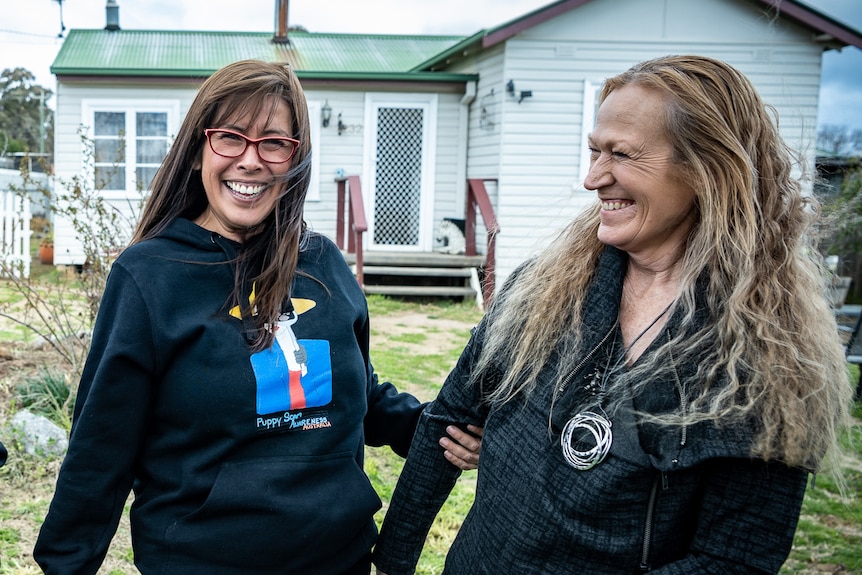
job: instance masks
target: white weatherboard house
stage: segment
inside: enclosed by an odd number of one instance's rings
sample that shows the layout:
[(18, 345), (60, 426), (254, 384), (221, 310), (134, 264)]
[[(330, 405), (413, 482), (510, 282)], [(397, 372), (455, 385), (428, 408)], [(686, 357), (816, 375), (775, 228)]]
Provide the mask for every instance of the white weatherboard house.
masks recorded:
[[(245, 58), (290, 62), (305, 88), (312, 119), (314, 175), (305, 213), (310, 227), (339, 240), (368, 292), (409, 293), (388, 273), (430, 284), (433, 265), (478, 268), (488, 298), (515, 266), (540, 249), (571, 216), (595, 198), (581, 186), (589, 164), (585, 138), (593, 123), (597, 92), (604, 79), (644, 59), (667, 54), (697, 53), (725, 60), (751, 77), (765, 100), (776, 108), (786, 140), (805, 151), (813, 168), (822, 52), (847, 46), (862, 47), (862, 33), (828, 17), (797, 0), (561, 0), (471, 36), (415, 36), (312, 33), (287, 27), (288, 0), (276, 0), (275, 33), (198, 32), (121, 29), (116, 0), (107, 0), (105, 30), (71, 30), (51, 69), (57, 78), (55, 169), (61, 179), (82, 173), (86, 157), (78, 129), (84, 126), (103, 158), (116, 158), (121, 145), (124, 159), (102, 194), (121, 205), (147, 187), (203, 79), (225, 64)], [(55, 264), (82, 265), (83, 253), (68, 222), (55, 223)], [(457, 233), (443, 233), (446, 218), (466, 222), (466, 254), (477, 247), (479, 256), (441, 254), (459, 250)], [(429, 293), (469, 294), (469, 280), (461, 279), (458, 288), (431, 287)], [(96, 172), (108, 173), (110, 166), (96, 163)]]

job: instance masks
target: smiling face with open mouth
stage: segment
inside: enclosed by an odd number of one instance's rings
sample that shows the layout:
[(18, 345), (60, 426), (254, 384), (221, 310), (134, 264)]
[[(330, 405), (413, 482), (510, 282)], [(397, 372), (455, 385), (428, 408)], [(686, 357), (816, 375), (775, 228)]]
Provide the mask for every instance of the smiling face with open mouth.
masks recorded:
[(679, 255), (696, 220), (695, 192), (683, 179), (684, 169), (676, 157), (665, 128), (666, 102), (658, 92), (632, 83), (610, 93), (600, 107), (594, 130), (590, 136), (591, 164), (584, 186), (596, 191), (602, 206), (598, 237), (603, 243), (617, 247), (631, 254), (653, 259)]
[[(195, 167), (200, 169), (208, 204), (204, 211), (195, 219), (195, 224), (240, 243), (258, 231), (258, 227), (274, 209), (287, 184), (284, 176), (292, 165), (291, 161), (276, 163), (264, 161), (259, 154), (257, 146), (249, 143), (237, 157), (227, 157), (215, 153), (212, 146), (205, 141), (199, 162)], [(228, 117), (224, 125), (216, 126), (220, 130), (228, 130), (245, 136), (251, 139), (291, 137), (292, 115), (286, 103), (278, 99), (272, 107), (263, 105), (261, 114)], [(242, 140), (240, 135), (225, 134), (238, 141)]]

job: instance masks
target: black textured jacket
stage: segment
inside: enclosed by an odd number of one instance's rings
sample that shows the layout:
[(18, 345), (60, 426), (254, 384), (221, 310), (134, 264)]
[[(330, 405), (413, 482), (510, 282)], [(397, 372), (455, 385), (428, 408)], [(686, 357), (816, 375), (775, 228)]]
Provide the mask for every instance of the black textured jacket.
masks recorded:
[[(614, 443), (607, 459), (589, 471), (575, 471), (562, 457), (559, 434), (566, 420), (577, 410), (571, 397), (562, 396), (551, 417), (551, 390), (555, 369), (549, 366), (540, 378), (538, 388), (526, 401), (514, 400), (489, 414), (466, 381), (482, 346), (484, 323), (479, 326), (435, 402), (423, 413), (407, 462), (388, 510), (375, 553), (375, 564), (388, 575), (412, 574), (428, 528), (458, 476), (445, 462), (436, 443), (446, 425), (471, 423), (485, 426), (475, 501), (449, 552), (444, 573), (450, 575), (548, 574), (632, 574), (647, 571), (657, 574), (697, 574), (776, 573), (789, 553), (805, 489), (807, 471), (751, 459), (748, 454), (753, 429), (715, 428), (710, 424), (658, 429), (636, 424), (622, 415), (613, 419)], [(614, 248), (606, 248), (588, 297), (582, 328), (586, 350), (596, 347), (616, 322), (627, 256)], [(648, 385), (648, 395), (635, 398), (637, 410), (660, 412), (676, 408), (696, 366), (682, 366), (677, 371), (681, 382), (657, 380)], [(675, 313), (646, 354), (680, 321)]]

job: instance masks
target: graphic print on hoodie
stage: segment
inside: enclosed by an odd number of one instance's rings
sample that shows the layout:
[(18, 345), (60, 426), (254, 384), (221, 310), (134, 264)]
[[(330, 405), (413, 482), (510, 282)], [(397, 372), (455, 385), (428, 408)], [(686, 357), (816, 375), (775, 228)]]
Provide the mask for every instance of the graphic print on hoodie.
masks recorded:
[(300, 410), (325, 406), (332, 401), (332, 370), (329, 340), (296, 339), (292, 326), (299, 320), (300, 315), (317, 305), (313, 300), (295, 298), (291, 299), (293, 310), (281, 315), (273, 330), (275, 336), (272, 346), (251, 356), (251, 363), (256, 381), (256, 411), (259, 416), (278, 414), (274, 417), (258, 417), (258, 427), (272, 428), (285, 426), (302, 428), (329, 427), (329, 422), (325, 417), (307, 418), (300, 413), (288, 414)]

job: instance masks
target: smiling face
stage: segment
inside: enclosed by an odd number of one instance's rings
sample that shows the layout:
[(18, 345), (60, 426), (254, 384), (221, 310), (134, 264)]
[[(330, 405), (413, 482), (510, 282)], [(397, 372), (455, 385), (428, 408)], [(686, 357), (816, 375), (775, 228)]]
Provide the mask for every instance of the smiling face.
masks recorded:
[[(200, 157), (194, 168), (201, 170), (201, 177), (207, 200), (207, 208), (194, 220), (199, 226), (240, 243), (258, 231), (257, 227), (275, 208), (287, 185), (283, 177), (289, 170), (293, 162), (269, 163), (261, 159), (254, 145), (249, 144), (241, 155), (230, 159), (216, 154), (205, 140)], [(211, 128), (227, 129), (239, 132), (253, 139), (269, 136), (291, 137), (292, 115), (286, 103), (278, 99), (273, 106), (265, 105), (258, 114), (229, 115), (223, 124)]]
[(680, 256), (689, 233), (696, 221), (695, 194), (692, 188), (683, 181), (683, 168), (674, 158), (674, 152), (665, 130), (666, 102), (659, 93), (635, 84), (630, 84), (612, 91), (599, 108), (595, 128), (589, 139), (591, 155), (590, 169), (584, 184), (586, 188), (597, 192), (602, 205), (598, 237), (601, 242), (621, 249), (633, 256), (655, 261), (667, 258), (675, 259)]

